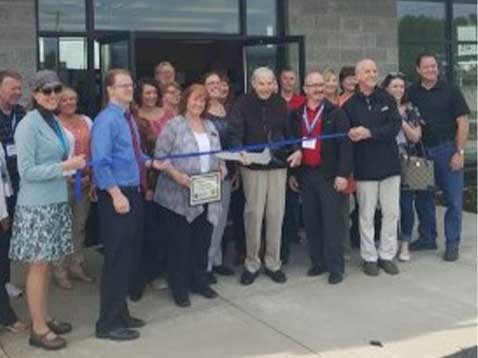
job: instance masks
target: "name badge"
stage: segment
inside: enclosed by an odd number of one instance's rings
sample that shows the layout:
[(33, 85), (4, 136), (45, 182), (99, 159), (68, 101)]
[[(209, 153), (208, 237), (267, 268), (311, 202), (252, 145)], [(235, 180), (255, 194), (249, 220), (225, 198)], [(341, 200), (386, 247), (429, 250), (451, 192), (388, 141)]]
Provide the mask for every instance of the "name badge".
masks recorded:
[(17, 153), (15, 144), (7, 144), (6, 147), (7, 156), (10, 157), (17, 156)]
[(304, 140), (302, 143), (302, 148), (307, 149), (316, 149), (316, 144), (317, 140), (315, 139), (307, 139), (309, 140)]

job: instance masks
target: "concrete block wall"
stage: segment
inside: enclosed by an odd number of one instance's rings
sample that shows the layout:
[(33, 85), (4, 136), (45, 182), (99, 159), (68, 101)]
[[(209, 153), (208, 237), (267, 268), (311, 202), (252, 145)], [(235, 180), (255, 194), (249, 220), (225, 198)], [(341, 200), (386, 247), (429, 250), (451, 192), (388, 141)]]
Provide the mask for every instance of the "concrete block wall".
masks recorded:
[(306, 59), (306, 69), (323, 69), (331, 67), (338, 71), (343, 65), (353, 65), (359, 60), (367, 56), (377, 62), (382, 75), (398, 69), (398, 23), (396, 13), (396, 0), (288, 0), (288, 35), (305, 35)]
[(36, 50), (37, 46), (36, 39), (36, 29), (35, 0), (0, 0), (0, 69), (10, 68), (20, 72), (26, 81), (29, 79), (36, 70), (37, 63), (36, 56)]

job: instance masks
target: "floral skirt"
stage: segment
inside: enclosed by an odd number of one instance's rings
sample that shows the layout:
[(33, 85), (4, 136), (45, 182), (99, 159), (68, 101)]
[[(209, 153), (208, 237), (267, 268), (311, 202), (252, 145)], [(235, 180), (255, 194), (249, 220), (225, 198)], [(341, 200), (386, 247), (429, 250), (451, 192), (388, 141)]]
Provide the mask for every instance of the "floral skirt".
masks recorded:
[(71, 210), (68, 202), (35, 206), (29, 206), (17, 205), (14, 217), (9, 255), (10, 259), (19, 261), (30, 262), (55, 262), (68, 255), (73, 253)]

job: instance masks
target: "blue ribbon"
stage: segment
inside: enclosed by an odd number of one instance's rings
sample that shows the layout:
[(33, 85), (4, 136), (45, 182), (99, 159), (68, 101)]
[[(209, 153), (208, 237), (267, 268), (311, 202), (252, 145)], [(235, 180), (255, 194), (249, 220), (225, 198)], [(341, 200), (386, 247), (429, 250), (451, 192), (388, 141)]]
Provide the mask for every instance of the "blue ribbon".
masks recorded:
[[(299, 144), (305, 141), (312, 140), (331, 140), (346, 137), (348, 133), (337, 133), (335, 134), (322, 135), (306, 137), (295, 139), (283, 140), (275, 142), (254, 144), (235, 147), (230, 148), (226, 150), (216, 150), (193, 152), (177, 154), (170, 154), (158, 157), (144, 157), (144, 161), (151, 160), (156, 160), (160, 161), (169, 160), (176, 160), (186, 158), (197, 157), (207, 155), (212, 155), (220, 153), (230, 152), (255, 151), (262, 150), (266, 148), (275, 149), (295, 144)], [(77, 170), (75, 173), (74, 188), (75, 198), (77, 201), (81, 199), (82, 192), (81, 187), (81, 171)], [(92, 167), (93, 161), (88, 161), (86, 165)]]

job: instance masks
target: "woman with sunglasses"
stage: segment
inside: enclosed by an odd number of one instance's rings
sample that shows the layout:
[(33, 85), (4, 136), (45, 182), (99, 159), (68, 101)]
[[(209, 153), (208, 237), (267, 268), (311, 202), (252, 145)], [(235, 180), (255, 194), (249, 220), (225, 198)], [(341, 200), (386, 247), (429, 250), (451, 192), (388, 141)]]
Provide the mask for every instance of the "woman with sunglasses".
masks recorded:
[(72, 330), (71, 324), (54, 320), (47, 308), (48, 287), (52, 264), (73, 253), (74, 249), (72, 235), (71, 210), (68, 202), (67, 177), (73, 172), (86, 166), (84, 156), (69, 157), (70, 147), (67, 136), (55, 114), (58, 107), (62, 86), (55, 72), (44, 70), (36, 73), (33, 77), (30, 84), (32, 95), (33, 108), (18, 125), (15, 135), (15, 139), (20, 177), (20, 187), (14, 219), (10, 252), (10, 259), (26, 263), (26, 294), (32, 325), (29, 341), (30, 345), (50, 350), (56, 350), (66, 347), (66, 341), (61, 335), (68, 333)]
[[(406, 79), (404, 74), (400, 73), (391, 73), (387, 75), (382, 83), (382, 87), (391, 95), (395, 98), (402, 120), (402, 128), (397, 137), (397, 141), (400, 153), (411, 155), (421, 154), (416, 151), (420, 148), (415, 148), (415, 144), (419, 142), (421, 138), (420, 116), (418, 110), (407, 99), (405, 93)], [(400, 224), (401, 233), (400, 238), (401, 242), (398, 255), (399, 261), (410, 261), (409, 249), (414, 223), (414, 209), (413, 209), (416, 192), (402, 189), (400, 195), (400, 207), (401, 211)]]

